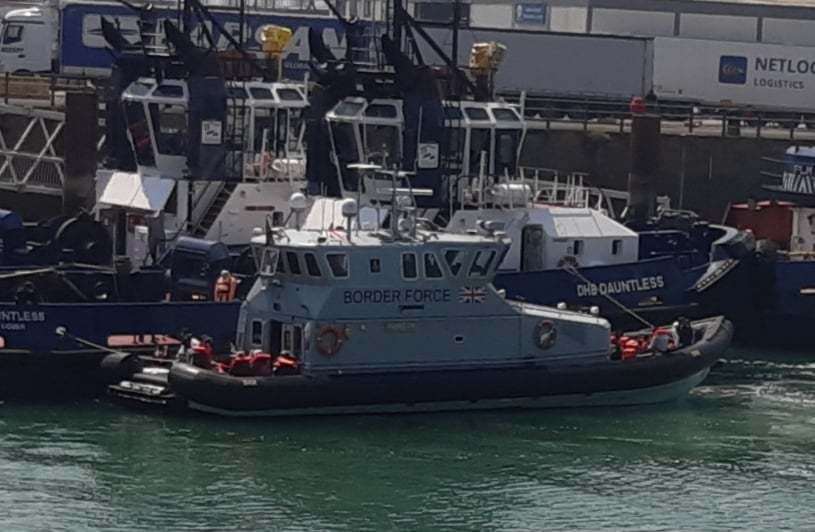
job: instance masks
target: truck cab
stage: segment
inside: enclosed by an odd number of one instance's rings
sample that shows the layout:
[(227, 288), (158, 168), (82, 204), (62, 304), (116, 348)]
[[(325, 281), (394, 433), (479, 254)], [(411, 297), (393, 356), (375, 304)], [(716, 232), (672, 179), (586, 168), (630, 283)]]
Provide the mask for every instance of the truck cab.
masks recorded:
[(22, 73), (47, 72), (52, 70), (53, 46), (56, 40), (56, 29), (54, 21), (47, 11), (41, 8), (34, 7), (9, 11), (3, 16), (0, 26), (0, 72)]

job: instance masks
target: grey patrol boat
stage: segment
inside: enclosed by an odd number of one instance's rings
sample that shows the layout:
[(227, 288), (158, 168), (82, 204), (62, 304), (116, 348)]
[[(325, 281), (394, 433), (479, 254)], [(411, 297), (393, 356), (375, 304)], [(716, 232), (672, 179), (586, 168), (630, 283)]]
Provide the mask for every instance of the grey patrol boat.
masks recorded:
[(508, 300), (490, 284), (510, 244), (507, 236), (483, 223), (485, 231), (457, 234), (442, 231), (415, 216), (410, 197), (398, 195), (388, 211), (358, 207), (355, 200), (318, 199), (306, 216), (303, 196), (292, 197), (294, 227), (260, 230), (253, 242), (260, 273), (240, 312), (236, 344), (241, 351), (220, 357), (199, 347), (173, 362), (152, 365), (136, 364), (129, 355), (112, 355), (105, 365), (121, 371), (126, 367), (128, 376), (110, 387), (111, 396), (129, 404), (168, 406), (226, 415), (254, 416), (637, 404), (675, 400), (701, 382), (730, 342), (733, 327), (722, 317), (688, 323), (682, 334), (662, 329), (674, 337), (658, 349), (651, 330), (615, 339), (606, 320), (590, 313), (579, 313)]

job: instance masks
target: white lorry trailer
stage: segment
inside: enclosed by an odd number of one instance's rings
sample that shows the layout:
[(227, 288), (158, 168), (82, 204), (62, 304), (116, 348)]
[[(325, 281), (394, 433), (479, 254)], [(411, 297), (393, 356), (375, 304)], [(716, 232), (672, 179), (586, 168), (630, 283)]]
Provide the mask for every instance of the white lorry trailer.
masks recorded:
[(755, 43), (727, 42), (674, 38), (655, 38), (653, 47), (654, 57), (653, 90), (660, 100), (684, 101), (712, 105), (735, 105), (805, 114), (815, 112), (815, 47), (801, 47)]

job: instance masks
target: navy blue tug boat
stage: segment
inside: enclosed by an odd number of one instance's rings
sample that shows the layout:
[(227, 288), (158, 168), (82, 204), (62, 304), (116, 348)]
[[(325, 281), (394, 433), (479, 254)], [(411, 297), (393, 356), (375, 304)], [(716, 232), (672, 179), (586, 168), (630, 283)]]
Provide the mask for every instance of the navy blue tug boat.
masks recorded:
[[(218, 345), (228, 346), (238, 316), (239, 302), (212, 302), (215, 277), (223, 269), (231, 269), (248, 283), (250, 278), (237, 273), (238, 264), (223, 244), (182, 237), (154, 266), (134, 268), (125, 260), (112, 264), (112, 242), (106, 228), (85, 215), (51, 220), (35, 225), (24, 225), (14, 213), (4, 212), (2, 216), (2, 250), (0, 254), (0, 399), (24, 396), (47, 397), (99, 392), (102, 382), (98, 369), (99, 362), (107, 353), (106, 349), (125, 347), (149, 353), (162, 344), (175, 343), (170, 337), (184, 330), (208, 330)], [(58, 335), (56, 329), (65, 329), (69, 334)]]

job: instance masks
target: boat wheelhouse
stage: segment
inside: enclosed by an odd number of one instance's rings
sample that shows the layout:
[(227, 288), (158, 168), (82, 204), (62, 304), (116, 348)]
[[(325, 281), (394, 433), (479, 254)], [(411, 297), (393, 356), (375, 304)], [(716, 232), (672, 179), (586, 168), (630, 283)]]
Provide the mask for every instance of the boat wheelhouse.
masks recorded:
[[(236, 246), (247, 245), (253, 227), (263, 226), (267, 217), (280, 224), (289, 195), (302, 187), (305, 168), (303, 111), (309, 106), (304, 85), (284, 82), (236, 81), (226, 83), (224, 121), (204, 120), (198, 132), (202, 146), (216, 146), (224, 149), (217, 157), (217, 173), (204, 176), (189, 166), (197, 139), (191, 130), (190, 87), (187, 80), (142, 78), (130, 85), (121, 96), (129, 140), (137, 167), (135, 172), (100, 170), (97, 175), (97, 189), (100, 218), (119, 228), (118, 252), (143, 261), (144, 240), (153, 232), (152, 241), (172, 241), (180, 234), (188, 234)], [(201, 157), (202, 149), (198, 149), (196, 157)]]
[[(445, 138), (444, 146), (420, 143), (414, 170), (424, 168), (433, 169), (442, 167), (447, 170), (454, 181), (460, 176), (489, 175), (515, 176), (519, 170), (518, 164), (526, 132), (526, 122), (514, 106), (504, 102), (444, 101), (443, 105)], [(374, 164), (386, 169), (405, 166), (403, 162), (405, 130), (404, 102), (400, 99), (351, 97), (343, 100), (326, 114), (336, 171), (343, 193), (355, 193), (361, 176), (348, 165)], [(370, 199), (382, 199), (374, 191), (382, 185), (371, 184), (365, 192)], [(390, 177), (380, 177), (386, 182)]]

